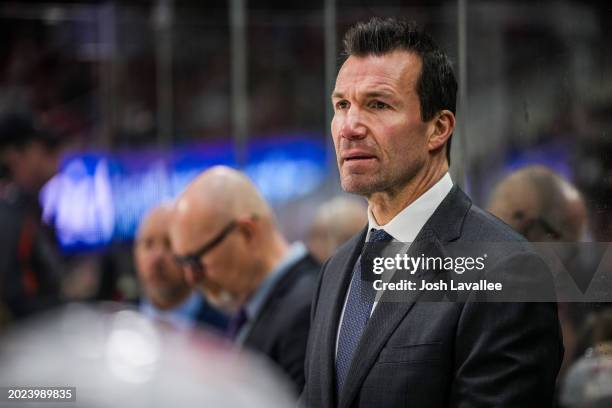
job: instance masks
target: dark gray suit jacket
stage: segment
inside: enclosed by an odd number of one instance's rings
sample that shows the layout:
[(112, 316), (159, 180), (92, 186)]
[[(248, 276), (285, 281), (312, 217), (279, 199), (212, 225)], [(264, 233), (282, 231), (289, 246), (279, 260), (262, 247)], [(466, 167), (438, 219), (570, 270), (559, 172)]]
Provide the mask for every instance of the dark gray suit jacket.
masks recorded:
[[(341, 395), (335, 396), (335, 349), (338, 324), (354, 264), (362, 249), (367, 228), (341, 248), (324, 266), (313, 303), (305, 369), (306, 383), (301, 400), (306, 407), (409, 407), (428, 408), (451, 407), (551, 407), (556, 378), (563, 355), (563, 348), (555, 303), (488, 303), (471, 301), (465, 302), (418, 302), (418, 293), (403, 302), (379, 302), (363, 333)], [(490, 253), (497, 275), (526, 274), (552, 286), (545, 264), (521, 237), (500, 221), (473, 205), (468, 197), (455, 185), (425, 225), (412, 245), (409, 253), (432, 255), (430, 243), (444, 251), (444, 246), (459, 241), (518, 242), (504, 253)], [(530, 270), (516, 270), (516, 265), (531, 265)]]
[(293, 382), (297, 395), (302, 390), (304, 383), (304, 366), (307, 338), (310, 325), (310, 308), (320, 269), (320, 265), (311, 255), (307, 254), (290, 267), (289, 271), (277, 282), (267, 298), (260, 312), (244, 342), (244, 346), (259, 352), (270, 358), (287, 376)]

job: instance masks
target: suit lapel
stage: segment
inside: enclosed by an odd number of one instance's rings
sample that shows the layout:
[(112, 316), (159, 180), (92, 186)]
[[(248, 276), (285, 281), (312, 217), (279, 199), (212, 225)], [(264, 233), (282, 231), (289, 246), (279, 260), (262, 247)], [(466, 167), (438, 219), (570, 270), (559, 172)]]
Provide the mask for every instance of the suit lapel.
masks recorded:
[[(419, 290), (406, 293), (402, 301), (388, 301), (388, 297), (393, 295), (388, 292), (384, 293), (372, 315), (366, 327), (352, 361), (347, 379), (339, 399), (338, 407), (349, 407), (357, 395), (362, 384), (375, 362), (380, 352), (397, 327), (412, 308), (420, 294)], [(416, 256), (422, 253), (432, 257), (444, 255), (443, 243), (451, 241), (459, 237), (465, 215), (472, 203), (458, 187), (455, 185), (422, 229), (408, 251), (408, 256)], [(431, 281), (438, 273), (434, 271), (421, 271), (417, 272), (423, 280)], [(401, 274), (395, 274), (393, 280), (401, 279)], [(350, 265), (352, 270), (355, 258)], [(335, 321), (337, 325), (339, 311)]]
[(335, 356), (337, 329), (347, 290), (352, 275), (353, 267), (362, 249), (367, 231), (367, 227), (349, 243), (344, 251), (339, 252), (338, 256), (334, 257), (326, 269), (327, 275), (323, 279), (330, 279), (325, 284), (325, 293), (321, 293), (319, 297), (320, 301), (318, 308), (319, 313), (323, 313), (324, 317), (319, 333), (322, 337), (321, 347), (318, 353), (319, 365), (322, 369), (321, 376), (322, 401), (327, 402), (329, 407), (334, 406), (335, 396)]
[[(401, 299), (390, 299), (394, 294), (390, 292), (384, 292), (381, 298), (368, 322), (352, 361), (348, 376), (339, 400), (339, 407), (347, 407), (351, 405), (368, 373), (376, 361), (380, 352), (397, 327), (412, 308), (421, 293), (417, 290), (404, 292)], [(436, 239), (432, 239), (430, 231), (425, 227), (407, 252), (409, 256), (416, 256), (424, 252), (428, 256), (441, 256), (441, 247)], [(420, 269), (417, 273), (421, 279), (430, 281), (436, 276), (436, 272), (425, 272)], [(397, 273), (393, 276), (392, 281), (398, 281), (401, 277), (402, 273)]]

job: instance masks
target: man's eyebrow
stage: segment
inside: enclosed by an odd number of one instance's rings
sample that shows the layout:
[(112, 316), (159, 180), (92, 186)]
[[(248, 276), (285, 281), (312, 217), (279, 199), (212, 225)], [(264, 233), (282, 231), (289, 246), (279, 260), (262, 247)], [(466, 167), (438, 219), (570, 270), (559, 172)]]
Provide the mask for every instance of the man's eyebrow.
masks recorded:
[[(395, 99), (396, 97), (394, 93), (386, 91), (368, 91), (363, 95), (367, 98), (377, 98), (379, 97)], [(344, 98), (344, 94), (342, 92), (338, 91), (334, 91), (331, 96), (332, 100), (333, 98), (337, 98), (341, 99)]]
[(376, 98), (380, 97), (387, 98), (395, 99), (396, 97), (393, 92), (383, 91), (372, 91), (364, 93), (366, 94), (364, 95), (369, 98)]

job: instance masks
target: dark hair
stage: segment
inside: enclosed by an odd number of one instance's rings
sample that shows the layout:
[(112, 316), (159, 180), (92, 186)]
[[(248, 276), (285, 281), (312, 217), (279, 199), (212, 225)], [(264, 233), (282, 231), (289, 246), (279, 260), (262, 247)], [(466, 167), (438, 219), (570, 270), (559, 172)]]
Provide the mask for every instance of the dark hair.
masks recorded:
[(40, 142), (46, 147), (50, 149), (56, 148), (60, 143), (59, 137), (54, 133), (40, 128), (30, 116), (21, 114), (10, 114), (0, 118), (0, 151), (9, 148), (17, 148), (21, 149), (33, 142)]
[[(455, 114), (456, 106), (457, 82), (455, 78), (450, 60), (429, 35), (418, 28), (414, 22), (401, 21), (391, 18), (387, 19), (373, 18), (366, 22), (360, 22), (351, 27), (346, 33), (343, 40), (345, 57), (353, 56), (382, 55), (397, 50), (403, 50), (414, 53), (422, 59), (422, 70), (416, 85), (416, 90), (419, 97), (421, 108), (421, 117), (423, 121), (428, 121), (438, 112), (445, 109)], [(450, 137), (447, 143), (447, 159), (450, 164)]]

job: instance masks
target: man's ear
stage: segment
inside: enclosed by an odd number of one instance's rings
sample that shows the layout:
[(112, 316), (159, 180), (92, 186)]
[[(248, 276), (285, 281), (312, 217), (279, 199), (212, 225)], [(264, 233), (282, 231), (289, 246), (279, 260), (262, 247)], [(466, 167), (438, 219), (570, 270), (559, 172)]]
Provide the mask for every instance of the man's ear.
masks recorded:
[(239, 228), (245, 239), (249, 242), (255, 238), (256, 234), (256, 230), (257, 226), (255, 221), (251, 218), (246, 218), (237, 220)]
[(432, 120), (432, 127), (428, 142), (429, 151), (437, 150), (443, 147), (454, 131), (455, 125), (455, 116), (450, 110), (442, 110), (436, 114)]

